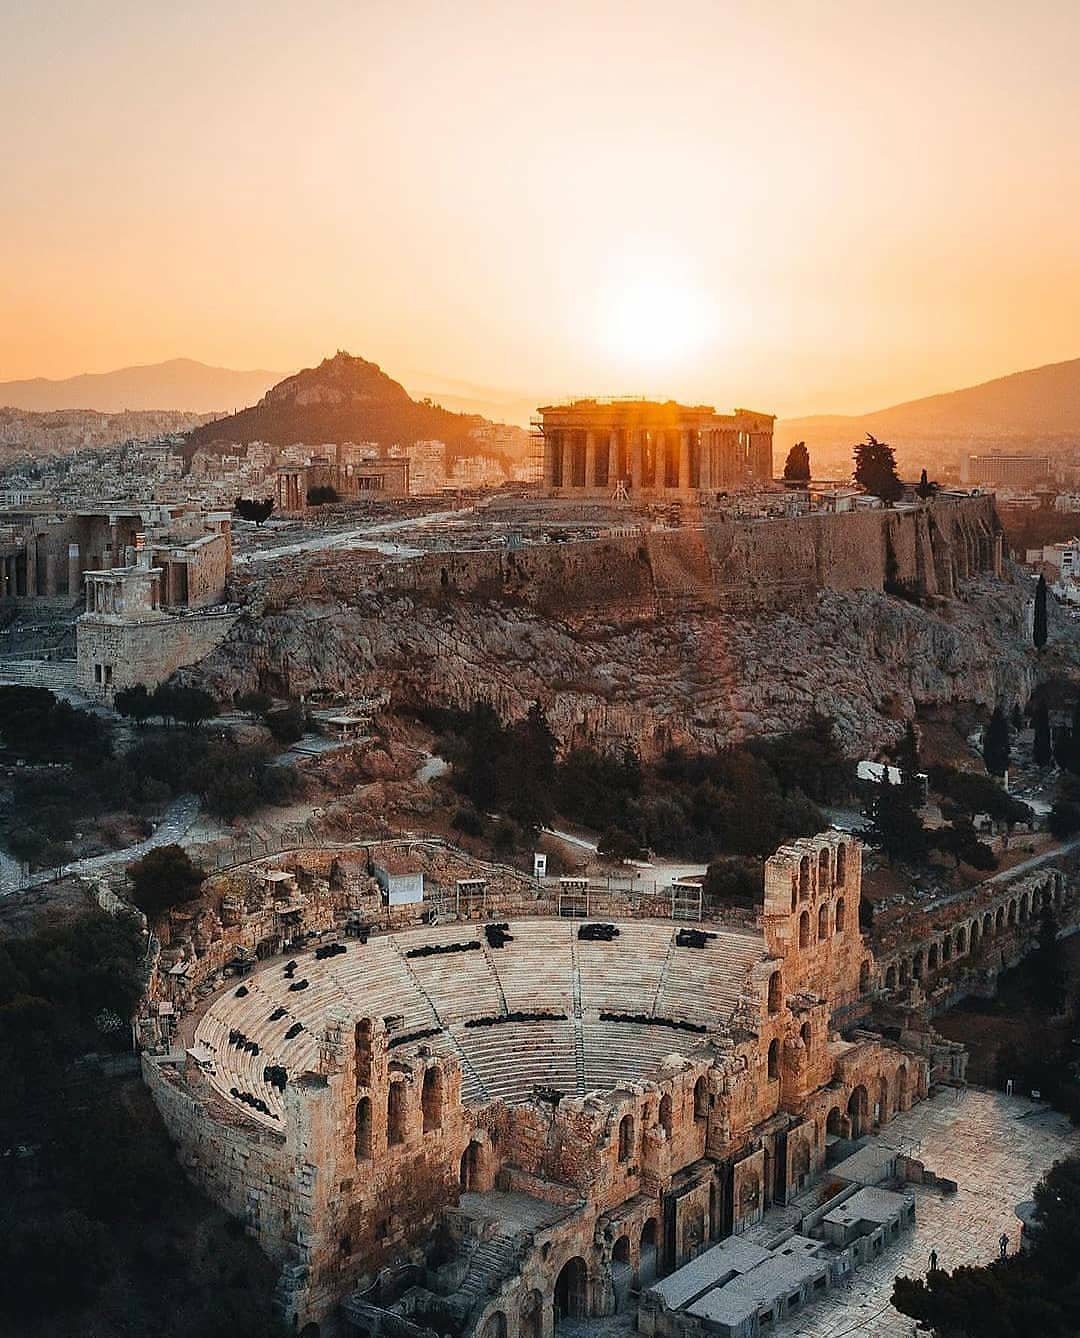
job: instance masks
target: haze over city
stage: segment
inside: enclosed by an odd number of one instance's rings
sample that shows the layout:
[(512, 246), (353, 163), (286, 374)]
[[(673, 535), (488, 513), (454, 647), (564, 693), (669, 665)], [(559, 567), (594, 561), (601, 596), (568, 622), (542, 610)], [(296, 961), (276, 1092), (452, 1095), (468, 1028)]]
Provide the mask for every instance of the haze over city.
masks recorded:
[(725, 404), (735, 395), (784, 415), (860, 411), (1076, 355), (1080, 276), (1077, 246), (1080, 12), (1070, 3), (646, 4), (351, 3), (146, 5), (0, 1), (0, 43), (6, 55), (0, 121), (5, 180), (0, 199), (0, 380), (95, 371), (178, 356), (287, 373), (343, 346), (374, 357), (412, 389), (463, 382), (508, 395), (649, 392)]

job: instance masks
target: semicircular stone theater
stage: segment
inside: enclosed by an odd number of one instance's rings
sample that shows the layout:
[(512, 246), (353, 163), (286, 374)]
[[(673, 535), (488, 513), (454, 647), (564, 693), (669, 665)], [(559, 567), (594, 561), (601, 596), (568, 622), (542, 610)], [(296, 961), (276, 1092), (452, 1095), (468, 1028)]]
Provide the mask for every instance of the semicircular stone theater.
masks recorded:
[(832, 831), (782, 847), (767, 861), (762, 911), (749, 928), (634, 918), (631, 912), (605, 923), (522, 914), (497, 927), (465, 922), (405, 928), (273, 960), (216, 995), (199, 1017), (183, 1066), (147, 1055), (145, 1074), (191, 1176), (248, 1226), (281, 1269), (277, 1300), (292, 1326), (306, 1335), (375, 1331), (374, 1280), (389, 1265), (406, 1267), (409, 1313), (439, 1316), (438, 1332), (551, 1336), (558, 1314), (601, 1315), (613, 1312), (629, 1279), (642, 1287), (796, 1194), (825, 1166), (827, 1145), (868, 1132), (928, 1093), (928, 1055), (842, 1025), (874, 970), (859, 928), (861, 846)]

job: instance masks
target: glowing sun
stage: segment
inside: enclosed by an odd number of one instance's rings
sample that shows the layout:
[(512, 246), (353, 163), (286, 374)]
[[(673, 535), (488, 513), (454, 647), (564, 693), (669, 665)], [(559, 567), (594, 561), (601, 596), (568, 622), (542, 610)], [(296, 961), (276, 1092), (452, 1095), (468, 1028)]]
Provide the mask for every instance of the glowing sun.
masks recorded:
[(668, 266), (637, 267), (611, 285), (601, 304), (601, 341), (609, 353), (629, 368), (668, 366), (687, 359), (702, 347), (710, 332), (710, 310), (700, 290)]

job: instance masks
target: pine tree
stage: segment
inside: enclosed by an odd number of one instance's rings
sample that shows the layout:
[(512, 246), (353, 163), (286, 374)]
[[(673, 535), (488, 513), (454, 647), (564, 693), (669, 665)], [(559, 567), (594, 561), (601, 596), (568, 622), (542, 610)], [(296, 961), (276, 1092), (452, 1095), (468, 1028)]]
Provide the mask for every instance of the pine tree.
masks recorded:
[(897, 858), (910, 862), (919, 862), (925, 857), (927, 849), (927, 835), (918, 811), (920, 797), (917, 786), (906, 777), (898, 784), (889, 784), (887, 772), (881, 782), (873, 786), (869, 799), (864, 808), (867, 826), (858, 833), (867, 842), (884, 851), (891, 864)]
[(854, 479), (869, 493), (878, 497), (888, 505), (898, 501), (903, 494), (903, 485), (897, 473), (893, 448), (868, 433), (866, 442), (857, 444), (854, 449)]
[(1004, 777), (1009, 767), (1010, 755), (1010, 742), (1008, 721), (1000, 705), (995, 708), (983, 737), (983, 758), (987, 771), (993, 776)]
[(1047, 605), (1047, 584), (1044, 575), (1040, 574), (1036, 589), (1034, 604), (1033, 641), (1036, 649), (1040, 651), (1046, 643), (1048, 638)]

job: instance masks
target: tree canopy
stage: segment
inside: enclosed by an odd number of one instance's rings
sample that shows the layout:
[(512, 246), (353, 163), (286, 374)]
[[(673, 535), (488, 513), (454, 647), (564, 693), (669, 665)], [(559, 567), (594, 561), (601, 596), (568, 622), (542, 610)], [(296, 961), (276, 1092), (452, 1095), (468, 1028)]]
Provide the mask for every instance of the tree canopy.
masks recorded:
[(234, 506), (234, 510), (238, 517), (244, 520), (253, 522), (260, 527), (269, 517), (274, 509), (274, 501), (269, 497), (261, 500), (236, 497)]
[(867, 440), (854, 446), (854, 480), (869, 493), (876, 496), (889, 505), (900, 499), (903, 494), (903, 485), (897, 473), (893, 448), (867, 433)]
[(784, 467), (783, 476), (786, 481), (809, 481), (811, 477), (811, 468), (809, 452), (804, 440), (794, 444), (789, 450)]

